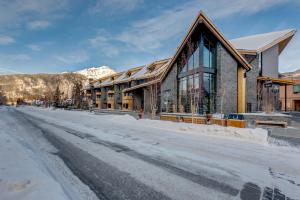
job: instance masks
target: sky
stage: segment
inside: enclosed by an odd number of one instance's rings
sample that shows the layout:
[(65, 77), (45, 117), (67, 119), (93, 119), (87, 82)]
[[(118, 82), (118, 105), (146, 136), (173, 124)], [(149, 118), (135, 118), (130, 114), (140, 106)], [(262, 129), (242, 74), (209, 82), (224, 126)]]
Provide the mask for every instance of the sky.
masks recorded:
[[(228, 40), (248, 35), (275, 31), (293, 28), (300, 30), (300, 0), (194, 0), (0, 0), (0, 73), (52, 73), (68, 71), (74, 71), (89, 67), (106, 65), (118, 71), (125, 70), (129, 68), (147, 64), (153, 61), (170, 57), (174, 54), (183, 37), (200, 10), (203, 10)], [(280, 66), (280, 72), (293, 71), (300, 68), (300, 39), (299, 31), (281, 55), (279, 60)]]

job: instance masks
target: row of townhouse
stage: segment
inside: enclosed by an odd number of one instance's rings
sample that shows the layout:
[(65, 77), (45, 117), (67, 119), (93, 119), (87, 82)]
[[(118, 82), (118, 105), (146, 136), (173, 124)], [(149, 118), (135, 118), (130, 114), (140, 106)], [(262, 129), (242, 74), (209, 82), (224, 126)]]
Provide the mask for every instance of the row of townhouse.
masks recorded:
[(86, 94), (96, 108), (100, 109), (134, 111), (142, 110), (146, 113), (175, 113), (188, 114), (225, 113), (238, 113), (262, 111), (270, 112), (280, 110), (279, 87), (293, 84), (292, 81), (280, 79), (278, 70), (279, 66), (279, 56), (297, 31), (292, 29), (244, 37), (228, 41), (203, 12), (200, 12), (187, 32), (172, 58), (156, 61), (147, 65), (130, 69), (96, 81), (89, 85), (86, 89)]
[(158, 81), (162, 74), (166, 69), (171, 59), (165, 59), (163, 60), (156, 61), (147, 65), (129, 69), (129, 70), (111, 75), (112, 76), (105, 77), (99, 80), (91, 82), (89, 86), (86, 89), (86, 94), (96, 109), (116, 110), (129, 111), (139, 111), (142, 109), (148, 112), (152, 112), (155, 108), (155, 110), (159, 110), (159, 105), (158, 101), (160, 93), (160, 86)]

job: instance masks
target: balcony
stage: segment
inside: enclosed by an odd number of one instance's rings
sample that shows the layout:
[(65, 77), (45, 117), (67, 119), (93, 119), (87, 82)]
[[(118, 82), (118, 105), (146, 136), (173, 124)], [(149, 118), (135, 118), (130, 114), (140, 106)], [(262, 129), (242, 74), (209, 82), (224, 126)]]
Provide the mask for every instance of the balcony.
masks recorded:
[(133, 100), (133, 97), (131, 96), (122, 96), (122, 101)]
[(106, 93), (110, 94), (114, 94), (115, 93), (114, 90), (108, 90), (108, 92)]
[(112, 97), (108, 97), (107, 100), (107, 109), (109, 109), (114, 110), (115, 108), (114, 104), (115, 105), (114, 99), (113, 95)]
[(114, 97), (112, 96), (113, 97), (109, 96), (111, 97), (107, 97), (107, 102), (114, 102)]
[(130, 111), (133, 110), (133, 97), (126, 94), (122, 96), (122, 110)]

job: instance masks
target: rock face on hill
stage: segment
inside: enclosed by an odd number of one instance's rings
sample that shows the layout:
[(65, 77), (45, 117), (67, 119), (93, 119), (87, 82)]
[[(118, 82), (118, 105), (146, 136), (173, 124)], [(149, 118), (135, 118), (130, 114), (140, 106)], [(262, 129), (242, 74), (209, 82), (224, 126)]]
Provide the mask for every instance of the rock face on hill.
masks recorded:
[(84, 84), (88, 79), (84, 76), (79, 74), (71, 73), (65, 73), (63, 74), (40, 74), (28, 75), (24, 74), (20, 75), (0, 75), (0, 101), (5, 98), (8, 104), (16, 103), (17, 99), (21, 99), (30, 103), (33, 100), (42, 98), (46, 95), (53, 94), (58, 86), (61, 93), (61, 98), (66, 99), (72, 97), (72, 92), (74, 83), (79, 81)]
[(83, 86), (87, 84), (89, 79), (97, 79), (117, 73), (110, 68), (106, 66), (96, 67), (88, 68), (78, 71), (72, 73), (50, 74), (37, 74), (29, 75), (31, 74), (8, 75), (0, 75), (0, 104), (4, 101), (9, 104), (15, 104), (18, 99), (21, 99), (29, 103), (36, 99), (41, 99), (45, 96), (54, 95), (54, 92), (58, 86), (61, 93), (61, 99), (67, 99), (72, 97), (72, 93), (73, 87), (75, 82), (81, 82)]

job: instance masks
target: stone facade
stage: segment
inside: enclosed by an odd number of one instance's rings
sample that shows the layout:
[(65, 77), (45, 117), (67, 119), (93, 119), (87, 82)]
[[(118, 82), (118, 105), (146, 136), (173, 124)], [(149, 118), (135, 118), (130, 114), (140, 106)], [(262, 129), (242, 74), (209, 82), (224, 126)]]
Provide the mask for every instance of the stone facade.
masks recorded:
[(246, 111), (249, 112), (254, 112), (258, 110), (257, 104), (258, 106), (257, 99), (257, 77), (259, 76), (260, 72), (260, 66), (259, 62), (260, 62), (259, 56), (249, 56), (244, 58), (251, 64), (252, 68), (251, 70), (246, 73)]
[(237, 111), (237, 63), (222, 45), (218, 43), (217, 48), (217, 64), (216, 85), (217, 85), (216, 90), (216, 112), (219, 113), (236, 113)]

